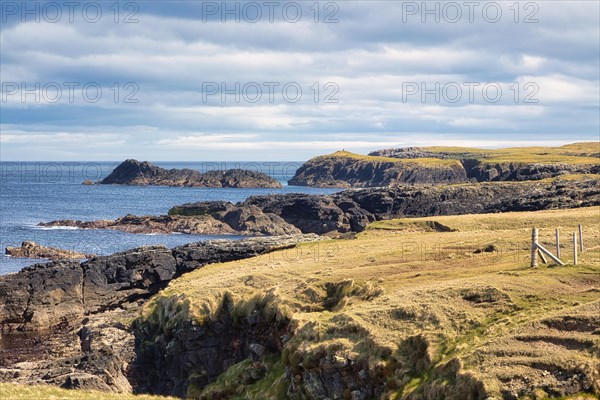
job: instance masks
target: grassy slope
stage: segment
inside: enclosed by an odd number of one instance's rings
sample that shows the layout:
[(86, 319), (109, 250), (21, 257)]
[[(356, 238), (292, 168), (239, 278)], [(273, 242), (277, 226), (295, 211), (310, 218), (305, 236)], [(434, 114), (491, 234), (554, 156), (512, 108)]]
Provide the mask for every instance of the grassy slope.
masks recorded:
[[(449, 146), (440, 146), (422, 147), (421, 150), (437, 153), (448, 153), (457, 159), (464, 158), (473, 158), (478, 159), (485, 163), (526, 163), (555, 164), (559, 163), (568, 164), (600, 164), (600, 144), (596, 142), (581, 142), (558, 147), (521, 147), (497, 149), (485, 149)], [(313, 160), (325, 160), (337, 158), (350, 158), (358, 161), (371, 162), (378, 162), (407, 163), (429, 165), (443, 165), (447, 166), (457, 164), (458, 160), (452, 159), (420, 158), (412, 159), (402, 159), (387, 157), (362, 155), (344, 151), (339, 151), (332, 154), (318, 157)]]
[(0, 383), (0, 399), (5, 400), (99, 400), (176, 400), (176, 398), (168, 397), (139, 395), (139, 396), (126, 394), (106, 393), (94, 391), (74, 390), (61, 389), (53, 386), (45, 386), (41, 385), (35, 386), (28, 386), (12, 384)]
[[(399, 378), (395, 391), (398, 396), (425, 389), (434, 368), (455, 357), (494, 393), (498, 394), (502, 386), (500, 380), (541, 373), (539, 365), (569, 368), (575, 365), (598, 362), (599, 337), (590, 333), (548, 328), (539, 321), (569, 315), (578, 318), (597, 318), (600, 302), (598, 294), (600, 289), (600, 207), (584, 209), (409, 219), (375, 223), (353, 240), (343, 240), (301, 245), (298, 249), (284, 250), (252, 259), (208, 266), (173, 281), (163, 293), (146, 307), (145, 314), (150, 314), (157, 303), (174, 301), (186, 304), (183, 319), (192, 314), (200, 320), (210, 316), (218, 309), (223, 293), (228, 292), (251, 310), (247, 304), (252, 297), (271, 290), (279, 311), (291, 316), (299, 328), (297, 350), (307, 354), (321, 347), (334, 345), (357, 358), (367, 358), (371, 366), (390, 362), (390, 356), (407, 337), (417, 335), (426, 337), (429, 355), (434, 362), (408, 382)], [(562, 259), (568, 262), (573, 257), (569, 237), (579, 223), (583, 223), (587, 250), (581, 255), (579, 266), (529, 268), (529, 244), (532, 225), (541, 227), (540, 242), (552, 250), (554, 229), (559, 226), (563, 239)], [(324, 310), (325, 283), (352, 280), (357, 293), (384, 293), (378, 296), (350, 295), (331, 311)], [(473, 253), (489, 244), (495, 245), (498, 251)], [(476, 302), (472, 299), (491, 296), (495, 301)], [(444, 233), (432, 220), (454, 231)], [(313, 326), (305, 338), (302, 326)]]
[(321, 161), (340, 159), (351, 159), (353, 160), (371, 163), (382, 163), (405, 164), (416, 164), (427, 165), (444, 166), (461, 165), (458, 160), (448, 159), (427, 158), (409, 159), (403, 159), (388, 157), (363, 155), (345, 151), (337, 151), (337, 152), (327, 155), (317, 157), (311, 160), (312, 161), (322, 160)]
[(453, 153), (462, 154), (469, 153), (487, 163), (536, 163), (551, 164), (555, 163), (578, 164), (599, 164), (600, 162), (597, 157), (600, 155), (600, 143), (596, 142), (582, 142), (556, 147), (520, 147), (497, 149), (485, 149), (435, 146), (422, 148), (426, 150), (437, 153)]

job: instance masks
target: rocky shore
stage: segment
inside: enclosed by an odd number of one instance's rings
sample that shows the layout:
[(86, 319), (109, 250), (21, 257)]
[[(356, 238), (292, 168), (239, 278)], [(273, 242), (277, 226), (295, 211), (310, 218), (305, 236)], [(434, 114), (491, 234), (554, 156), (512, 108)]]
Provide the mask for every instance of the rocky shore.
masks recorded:
[(189, 169), (164, 169), (146, 162), (128, 159), (115, 168), (109, 175), (98, 183), (103, 184), (138, 185), (183, 186), (189, 187), (234, 188), (281, 188), (282, 186), (278, 181), (266, 174), (247, 170), (237, 169), (209, 171), (205, 173)]
[(171, 232), (209, 234), (269, 235), (306, 233), (326, 234), (331, 233), (361, 232), (373, 221), (402, 217), (419, 217), (441, 215), (475, 214), (514, 211), (530, 211), (600, 205), (600, 181), (596, 179), (574, 181), (569, 180), (546, 182), (498, 182), (437, 186), (417, 186), (407, 185), (394, 188), (374, 188), (345, 191), (331, 195), (287, 194), (249, 197), (246, 201), (235, 204), (219, 201), (191, 203), (173, 207), (166, 216), (128, 216), (112, 221), (52, 221), (39, 224), (43, 226), (71, 226), (94, 229), (117, 229), (133, 233), (167, 233)]
[(189, 244), (170, 249), (163, 246), (147, 246), (107, 256), (97, 256), (81, 263), (74, 261), (59, 261), (29, 266), (17, 273), (0, 276), (0, 325), (4, 331), (27, 331), (45, 329), (78, 319), (86, 315), (120, 307), (124, 304), (147, 298), (165, 286), (173, 278), (185, 272), (216, 262), (223, 262), (252, 257), (295, 244), (320, 239), (317, 235), (289, 235), (239, 240), (214, 240)]
[(44, 383), (69, 388), (79, 388), (118, 392), (132, 392), (128, 376), (135, 353), (134, 338), (128, 323), (138, 315), (139, 307), (151, 296), (167, 286), (171, 280), (185, 273), (212, 263), (224, 262), (259, 256), (280, 249), (291, 248), (301, 243), (323, 240), (315, 235), (288, 235), (239, 240), (216, 240), (189, 244), (171, 249), (161, 246), (143, 247), (107, 256), (100, 256), (84, 262), (66, 261), (36, 264), (14, 274), (0, 276), (0, 381), (31, 384)]
[(46, 247), (31, 241), (23, 241), (20, 247), (7, 246), (5, 250), (5, 254), (17, 258), (40, 258), (53, 260), (70, 259), (88, 259), (94, 257), (94, 254), (86, 254), (77, 252), (70, 250), (65, 250), (52, 247)]

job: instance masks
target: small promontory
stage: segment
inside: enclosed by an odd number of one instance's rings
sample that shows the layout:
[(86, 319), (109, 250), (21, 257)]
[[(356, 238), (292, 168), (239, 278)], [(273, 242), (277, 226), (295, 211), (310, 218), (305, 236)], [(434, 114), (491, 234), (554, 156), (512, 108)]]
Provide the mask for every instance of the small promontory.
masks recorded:
[(148, 185), (169, 186), (203, 187), (220, 188), (282, 188), (281, 183), (268, 175), (263, 173), (240, 169), (218, 170), (203, 173), (190, 169), (172, 169), (168, 170), (154, 165), (145, 161), (141, 162), (133, 159), (128, 159), (115, 168), (108, 176), (99, 182), (99, 184), (137, 185), (142, 186)]
[(290, 185), (303, 186), (348, 188), (353, 187), (368, 187), (391, 186), (399, 184), (425, 183), (430, 184), (467, 182), (467, 177), (464, 169), (458, 160), (429, 158), (413, 159), (402, 159), (378, 156), (366, 156), (344, 151), (339, 151), (332, 154), (314, 158), (303, 164), (289, 182)]
[(289, 181), (290, 185), (322, 187), (387, 187), (402, 184), (449, 184), (466, 182), (513, 181), (529, 181), (546, 179), (565, 175), (600, 174), (600, 147), (598, 143), (587, 142), (555, 147), (531, 147), (496, 149), (484, 149), (460, 147), (410, 147), (380, 150), (372, 152), (368, 155), (361, 155), (343, 151), (311, 159), (299, 168), (295, 176)]

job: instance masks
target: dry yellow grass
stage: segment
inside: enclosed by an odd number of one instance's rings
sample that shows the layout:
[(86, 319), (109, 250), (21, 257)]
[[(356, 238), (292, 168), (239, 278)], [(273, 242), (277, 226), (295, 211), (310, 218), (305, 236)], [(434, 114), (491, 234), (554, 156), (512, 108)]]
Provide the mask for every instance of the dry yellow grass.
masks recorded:
[(556, 147), (543, 147), (539, 146), (529, 147), (519, 147), (496, 149), (486, 149), (436, 146), (422, 148), (435, 153), (442, 153), (469, 154), (476, 158), (480, 159), (486, 163), (529, 163), (552, 164), (556, 163), (573, 164), (599, 164), (600, 148), (600, 142), (582, 142)]
[(427, 158), (403, 159), (380, 156), (363, 155), (345, 151), (337, 151), (337, 152), (327, 155), (317, 157), (312, 160), (343, 158), (366, 162), (403, 164), (415, 164), (445, 166), (456, 165), (460, 165), (459, 160), (449, 159)]
[(447, 159), (435, 158), (412, 158), (402, 159), (390, 157), (362, 155), (344, 151), (340, 151), (327, 155), (317, 157), (312, 160), (345, 159), (350, 159), (362, 162), (417, 164), (429, 166), (448, 166), (460, 164), (458, 159), (476, 159), (487, 164), (502, 164), (506, 163), (521, 164), (557, 164), (590, 165), (600, 164), (600, 142), (581, 142), (558, 147), (519, 147), (495, 149), (486, 149), (450, 146), (438, 146), (422, 147), (421, 150), (433, 153), (443, 153), (451, 157)]
[(80, 390), (72, 390), (62, 389), (52, 386), (39, 385), (33, 386), (27, 386), (14, 384), (0, 383), (0, 399), (5, 400), (176, 400), (176, 398), (168, 397), (111, 393), (106, 393), (94, 391)]
[[(177, 324), (179, 318), (210, 319), (218, 310), (225, 293), (237, 302), (241, 313), (249, 312), (258, 303), (292, 319), (299, 339), (289, 357), (310, 354), (320, 348), (333, 346), (349, 356), (368, 359), (369, 365), (389, 364), (399, 345), (411, 337), (423, 337), (427, 350), (424, 370), (413, 372), (414, 379), (409, 382), (400, 376), (393, 397), (409, 396), (445, 382), (438, 368), (453, 360), (459, 360), (461, 372), (484, 382), (491, 395), (498, 396), (508, 382), (517, 382), (523, 375), (542, 379), (546, 371), (539, 365), (559, 368), (581, 368), (587, 371), (599, 370), (600, 336), (585, 328), (561, 329), (563, 319), (570, 318), (600, 324), (600, 207), (569, 210), (419, 218), (378, 222), (352, 240), (337, 240), (303, 245), (252, 259), (207, 266), (175, 280), (144, 309), (145, 317), (156, 318), (158, 309), (163, 323)], [(569, 263), (572, 258), (570, 235), (580, 223), (584, 225), (586, 251), (579, 257), (579, 265), (528, 267), (531, 226), (540, 227), (540, 241), (547, 249), (553, 249), (554, 228), (560, 228), (563, 239), (562, 259)], [(478, 251), (493, 244), (495, 252)], [(600, 378), (596, 375), (596, 390), (600, 390)], [(338, 285), (330, 292), (331, 285)]]

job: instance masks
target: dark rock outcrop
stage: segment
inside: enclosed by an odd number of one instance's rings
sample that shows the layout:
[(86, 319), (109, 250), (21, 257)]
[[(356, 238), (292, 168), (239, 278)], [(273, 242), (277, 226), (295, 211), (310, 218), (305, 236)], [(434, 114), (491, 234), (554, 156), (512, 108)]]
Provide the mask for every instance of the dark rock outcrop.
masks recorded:
[(72, 259), (85, 259), (94, 257), (94, 254), (86, 254), (73, 251), (43, 246), (31, 241), (23, 241), (20, 247), (16, 247), (8, 246), (5, 250), (5, 254), (18, 258), (41, 258), (53, 260)]
[(282, 186), (278, 181), (266, 174), (247, 170), (237, 169), (209, 171), (205, 173), (189, 169), (173, 169), (167, 170), (146, 162), (140, 162), (136, 160), (128, 159), (115, 168), (106, 178), (98, 183), (103, 184), (144, 185), (178, 186), (201, 187), (251, 188), (281, 188)]
[(146, 298), (165, 286), (177, 274), (177, 266), (171, 250), (163, 246), (147, 246), (107, 256), (97, 257), (81, 264), (83, 272), (83, 299), (86, 313), (93, 313), (118, 306), (122, 303), (130, 303), (140, 298)]
[[(201, 211), (196, 216), (192, 213), (200, 207), (195, 203), (175, 208), (171, 215), (155, 216), (139, 216), (129, 215), (113, 220), (80, 221), (76, 220), (61, 220), (39, 223), (38, 226), (51, 227), (77, 227), (83, 229), (112, 229), (126, 232), (147, 234), (154, 233), (176, 233), (214, 235), (249, 235), (253, 236), (272, 235), (285, 235), (301, 233), (299, 229), (287, 223), (277, 215), (270, 213), (264, 213), (258, 208), (252, 206), (240, 207), (228, 203), (226, 211), (218, 211), (220, 204), (216, 205), (215, 210)], [(181, 208), (183, 215), (177, 214)]]
[(373, 188), (345, 191), (329, 195), (294, 194), (252, 196), (243, 202), (235, 204), (227, 202), (202, 202), (185, 204), (171, 208), (169, 216), (145, 217), (128, 216), (114, 221), (57, 221), (40, 224), (46, 226), (65, 225), (85, 228), (120, 229), (129, 232), (164, 232), (237, 234), (246, 235), (269, 235), (305, 233), (361, 232), (370, 222), (394, 218), (518, 211), (530, 211), (600, 205), (600, 183), (596, 178), (578, 181), (526, 182), (503, 182), (439, 186), (407, 185), (390, 188)]
[(339, 187), (343, 188), (356, 187), (369, 187), (390, 186), (400, 184), (430, 184), (467, 182), (467, 177), (465, 171), (460, 162), (441, 160), (437, 163), (435, 160), (405, 161), (381, 158), (360, 156), (344, 152), (340, 152), (327, 156), (316, 157), (303, 164), (289, 182), (289, 185), (323, 187)]
[(203, 202), (191, 203), (173, 207), (169, 212), (169, 216), (183, 216), (199, 218), (213, 218), (224, 223), (234, 231), (239, 234), (262, 235), (280, 235), (301, 233), (301, 229), (287, 222), (276, 213), (265, 210), (250, 204), (240, 204), (234, 205), (233, 203), (221, 201), (215, 202)]
[(66, 319), (72, 320), (81, 316), (85, 311), (83, 291), (84, 273), (79, 262), (72, 261), (63, 261), (44, 264), (36, 264), (26, 268), (15, 274), (0, 276), (0, 324), (3, 330), (20, 327), (47, 328), (57, 325)]
[(141, 216), (127, 215), (127, 216), (112, 220), (78, 221), (80, 220), (61, 220), (39, 223), (38, 226), (51, 227), (77, 227), (83, 229), (112, 229), (122, 231), (129, 233), (140, 233), (144, 234), (159, 233), (174, 233), (218, 235), (243, 234), (236, 232), (228, 225), (209, 216), (202, 216), (193, 218), (174, 216)]
[(49, 328), (67, 321), (73, 321), (86, 315), (120, 307), (149, 297), (164, 287), (170, 280), (183, 273), (203, 266), (210, 263), (231, 261), (255, 256), (304, 242), (319, 240), (317, 235), (289, 235), (260, 238), (251, 238), (238, 241), (232, 240), (215, 240), (179, 246), (171, 250), (163, 246), (142, 247), (108, 256), (99, 256), (85, 262), (53, 262), (30, 266), (17, 273), (0, 276), (0, 325), (3, 330), (36, 330)]
[[(202, 388), (214, 381), (228, 368), (249, 358), (259, 362), (266, 353), (279, 353), (283, 347), (283, 340), (289, 332), (288, 325), (289, 321), (275, 321), (263, 312), (256, 310), (251, 317), (243, 317), (236, 321), (232, 318), (232, 304), (225, 302), (218, 315), (211, 322), (200, 325), (191, 318), (184, 323), (169, 332), (165, 332), (160, 325), (138, 320), (134, 322), (133, 329), (135, 335), (137, 357), (134, 364), (132, 374), (137, 383), (136, 392), (185, 397), (191, 387)], [(203, 372), (191, 374), (194, 370)]]
[[(380, 156), (401, 159), (432, 158), (459, 160), (464, 168), (466, 176), (479, 182), (498, 181), (515, 181), (538, 180), (555, 177), (566, 174), (600, 174), (600, 158), (597, 164), (581, 163), (539, 162), (508, 162), (498, 162), (492, 161), (495, 154), (493, 151), (487, 151), (483, 150), (476, 152), (458, 148), (454, 151), (432, 151), (427, 148), (409, 147), (405, 148), (388, 149), (371, 152), (369, 156)], [(598, 153), (574, 153), (564, 150), (564, 155), (588, 157), (599, 157)], [(511, 159), (510, 155), (505, 158)]]
[[(48, 384), (73, 389), (97, 390), (106, 392), (129, 393), (133, 390), (128, 378), (130, 367), (134, 359), (134, 338), (127, 325), (122, 322), (135, 317), (135, 306), (127, 310), (114, 310), (92, 315), (82, 321), (80, 325), (64, 326), (43, 332), (10, 333), (2, 338), (2, 350), (0, 354), (0, 382), (7, 382), (23, 384)], [(25, 356), (14, 359), (16, 354)]]
[(468, 176), (480, 182), (495, 181), (517, 181), (538, 180), (555, 177), (566, 174), (600, 174), (600, 165), (581, 164), (577, 165), (569, 164), (540, 164), (518, 163), (486, 163), (475, 160), (462, 160)]
[(346, 191), (327, 196), (297, 194), (250, 197), (244, 204), (255, 205), (264, 211), (280, 215), (285, 221), (297, 227), (304, 233), (316, 233), (362, 231), (369, 222), (393, 218), (434, 216), (515, 211), (533, 211), (537, 210), (580, 207), (600, 205), (600, 192), (598, 179), (586, 181), (565, 181), (530, 183), (497, 183), (439, 186), (406, 186), (395, 188), (377, 188)]

